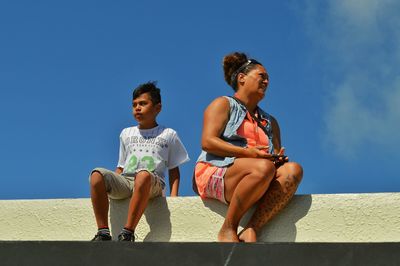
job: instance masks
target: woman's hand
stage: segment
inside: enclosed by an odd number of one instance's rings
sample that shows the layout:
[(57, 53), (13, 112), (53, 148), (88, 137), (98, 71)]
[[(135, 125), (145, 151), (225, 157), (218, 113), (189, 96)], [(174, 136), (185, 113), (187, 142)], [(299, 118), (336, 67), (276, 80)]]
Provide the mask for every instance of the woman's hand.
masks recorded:
[(288, 162), (288, 157), (284, 155), (285, 149), (283, 146), (277, 154), (271, 154), (268, 152), (269, 148), (269, 146), (257, 146), (255, 147), (250, 147), (244, 148), (244, 151), (240, 157), (251, 158), (264, 158), (269, 160), (273, 162), (278, 165), (282, 165), (283, 163)]
[(275, 165), (277, 168), (285, 163), (289, 161), (289, 159), (288, 157), (284, 155), (285, 150), (284, 146), (283, 148), (282, 146), (277, 154), (277, 156), (275, 156), (273, 161)]
[(250, 147), (244, 148), (244, 152), (242, 157), (241, 155), (240, 157), (251, 158), (261, 158), (272, 159), (272, 155), (268, 152), (269, 148), (269, 146), (258, 146), (254, 147)]

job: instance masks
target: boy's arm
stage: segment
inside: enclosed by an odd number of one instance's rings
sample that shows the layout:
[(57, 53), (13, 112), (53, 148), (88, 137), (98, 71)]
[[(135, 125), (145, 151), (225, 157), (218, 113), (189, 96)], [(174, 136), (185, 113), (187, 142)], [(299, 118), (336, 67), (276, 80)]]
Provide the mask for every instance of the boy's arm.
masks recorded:
[(119, 167), (117, 167), (115, 171), (115, 173), (120, 174), (123, 172), (123, 168)]
[(175, 168), (169, 170), (169, 178), (170, 192), (170, 196), (173, 197), (178, 196), (178, 192), (179, 186), (180, 176), (179, 167), (175, 167)]

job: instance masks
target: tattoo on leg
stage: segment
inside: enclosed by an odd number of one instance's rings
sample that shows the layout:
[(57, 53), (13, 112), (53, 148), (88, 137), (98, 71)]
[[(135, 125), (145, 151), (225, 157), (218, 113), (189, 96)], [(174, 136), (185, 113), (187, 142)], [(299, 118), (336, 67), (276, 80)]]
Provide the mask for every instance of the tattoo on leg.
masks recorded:
[(287, 175), (285, 179), (285, 188), (289, 190), (290, 189), (294, 187), (295, 187), (296, 190), (299, 183), (298, 178), (294, 175)]
[(243, 206), (242, 201), (238, 195), (235, 196), (235, 197), (238, 208), (242, 211), (243, 211)]
[(272, 181), (269, 188), (262, 198), (260, 199), (259, 204), (250, 221), (248, 226), (258, 230), (276, 215), (280, 211), (284, 208), (293, 196), (294, 195), (299, 183), (299, 178), (294, 175), (287, 175), (284, 180), (283, 186), (279, 181), (275, 180)]

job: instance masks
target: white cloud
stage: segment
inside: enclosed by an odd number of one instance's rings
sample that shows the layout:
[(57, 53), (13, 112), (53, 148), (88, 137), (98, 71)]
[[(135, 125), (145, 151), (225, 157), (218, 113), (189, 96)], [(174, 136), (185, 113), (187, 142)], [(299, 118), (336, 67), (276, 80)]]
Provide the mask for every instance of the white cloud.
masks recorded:
[(313, 0), (307, 3), (305, 16), (307, 28), (314, 45), (316, 54), (323, 65), (325, 76), (324, 81), (327, 88), (330, 83), (324, 118), (326, 129), (323, 139), (326, 144), (341, 155), (345, 154), (352, 156), (369, 149), (373, 153), (379, 151), (397, 151), (400, 147), (400, 19), (398, 13), (400, 9), (400, 1), (394, 0), (331, 0), (324, 4), (315, 4)]

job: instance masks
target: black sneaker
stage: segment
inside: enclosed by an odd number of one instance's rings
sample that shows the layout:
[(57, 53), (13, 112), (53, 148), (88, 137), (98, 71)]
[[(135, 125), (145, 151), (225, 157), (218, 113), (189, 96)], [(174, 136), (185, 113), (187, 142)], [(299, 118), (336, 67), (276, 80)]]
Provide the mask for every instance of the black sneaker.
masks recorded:
[(124, 241), (135, 242), (135, 238), (134, 233), (129, 232), (126, 230), (122, 230), (120, 234), (118, 236), (118, 241)]
[(91, 241), (111, 241), (112, 238), (110, 234), (106, 234), (98, 232)]

